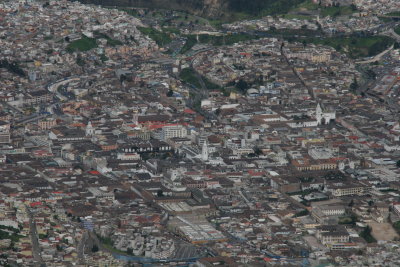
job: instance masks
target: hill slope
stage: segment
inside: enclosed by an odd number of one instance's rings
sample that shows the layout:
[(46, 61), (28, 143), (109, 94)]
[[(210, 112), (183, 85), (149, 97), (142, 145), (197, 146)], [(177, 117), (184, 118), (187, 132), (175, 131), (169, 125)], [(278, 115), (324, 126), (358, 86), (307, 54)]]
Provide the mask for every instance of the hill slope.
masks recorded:
[(233, 12), (254, 15), (280, 14), (285, 13), (291, 8), (305, 1), (303, 0), (78, 0), (83, 3), (94, 4), (108, 6), (116, 6), (137, 7), (182, 10), (187, 11), (197, 15), (216, 18)]

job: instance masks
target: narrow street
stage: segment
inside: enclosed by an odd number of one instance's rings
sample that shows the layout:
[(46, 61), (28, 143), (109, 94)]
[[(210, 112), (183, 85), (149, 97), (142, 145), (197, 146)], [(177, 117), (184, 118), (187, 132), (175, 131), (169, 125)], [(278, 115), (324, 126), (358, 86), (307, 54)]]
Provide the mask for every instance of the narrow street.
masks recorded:
[(30, 211), (28, 207), (27, 206), (27, 211), (29, 216), (30, 234), (32, 245), (32, 253), (33, 257), (37, 263), (36, 267), (37, 266), (46, 266), (41, 256), (41, 252), (38, 239), (38, 235), (37, 231), (36, 224), (34, 221), (34, 216), (32, 212)]

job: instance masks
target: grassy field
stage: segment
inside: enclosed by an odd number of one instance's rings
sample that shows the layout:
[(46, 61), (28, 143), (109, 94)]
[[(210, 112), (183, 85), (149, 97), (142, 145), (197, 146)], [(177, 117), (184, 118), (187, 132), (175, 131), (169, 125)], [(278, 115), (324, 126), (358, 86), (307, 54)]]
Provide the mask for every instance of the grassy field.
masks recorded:
[(70, 43), (66, 48), (67, 51), (71, 53), (77, 51), (87, 51), (97, 47), (96, 40), (95, 38), (90, 38), (83, 35), (82, 34), (82, 38), (78, 40), (76, 40)]
[(148, 36), (153, 40), (160, 46), (164, 46), (170, 43), (172, 40), (169, 34), (164, 32), (159, 31), (153, 28), (139, 27), (138, 29), (144, 34)]
[(359, 58), (364, 57), (375, 56), (389, 47), (394, 43), (394, 40), (389, 37), (383, 36), (371, 36), (367, 37), (345, 37), (319, 38), (301, 38), (296, 41), (305, 43), (309, 43), (320, 44), (330, 46), (341, 52), (347, 53), (349, 57), (354, 58)]

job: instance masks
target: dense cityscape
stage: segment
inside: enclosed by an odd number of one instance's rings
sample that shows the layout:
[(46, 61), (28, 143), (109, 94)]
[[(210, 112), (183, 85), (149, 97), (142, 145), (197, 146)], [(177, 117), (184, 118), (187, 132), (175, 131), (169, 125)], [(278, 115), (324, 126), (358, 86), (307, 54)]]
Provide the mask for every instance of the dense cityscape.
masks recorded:
[(400, 1), (393, 0), (305, 0), (282, 13), (260, 14), (232, 13), (232, 20), (198, 16), (187, 11), (136, 7), (99, 5), (63, 0), (2, 0), (0, 7), (0, 266), (319, 266), (400, 266)]

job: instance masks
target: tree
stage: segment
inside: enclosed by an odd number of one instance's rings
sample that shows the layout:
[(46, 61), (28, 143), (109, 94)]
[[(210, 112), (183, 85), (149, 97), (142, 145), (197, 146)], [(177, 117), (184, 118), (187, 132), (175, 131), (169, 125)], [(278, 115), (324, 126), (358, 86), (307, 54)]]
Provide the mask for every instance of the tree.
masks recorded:
[(85, 61), (84, 60), (80, 54), (78, 54), (76, 60), (77, 65), (82, 66), (84, 66), (85, 65)]
[(133, 249), (132, 248), (128, 248), (127, 251), (128, 254), (133, 255)]
[(240, 79), (236, 85), (236, 88), (242, 92), (243, 94), (247, 92), (246, 91), (249, 87), (248, 83), (245, 81), (241, 79)]
[(355, 76), (353, 80), (353, 81), (350, 86), (350, 88), (353, 92), (354, 91), (357, 89), (358, 89), (359, 85), (358, 86), (358, 82)]
[(164, 196), (163, 191), (161, 189), (157, 191), (157, 196), (160, 197)]
[(95, 253), (99, 251), (99, 249), (97, 245), (95, 244), (94, 244), (91, 250), (94, 254)]
[(174, 93), (175, 92), (171, 89), (167, 92), (166, 96), (168, 97), (172, 97)]
[(396, 164), (397, 167), (400, 168), (400, 160), (398, 160)]
[(366, 242), (371, 243), (377, 242), (376, 241), (376, 240), (371, 234), (372, 230), (370, 226), (367, 226), (360, 234), (360, 236), (366, 240)]
[(254, 153), (257, 155), (259, 155), (263, 154), (262, 150), (258, 147), (255, 147), (254, 149)]
[(120, 82), (123, 83), (123, 81), (127, 80), (127, 78), (125, 74), (121, 74), (120, 77)]

